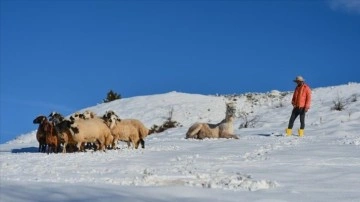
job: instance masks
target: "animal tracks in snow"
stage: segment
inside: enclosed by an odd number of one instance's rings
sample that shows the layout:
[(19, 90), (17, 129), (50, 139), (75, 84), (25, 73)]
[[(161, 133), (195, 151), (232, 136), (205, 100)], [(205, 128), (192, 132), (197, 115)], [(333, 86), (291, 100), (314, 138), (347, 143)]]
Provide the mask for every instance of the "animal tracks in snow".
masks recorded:
[[(269, 154), (274, 151), (283, 150), (287, 148), (291, 148), (299, 144), (300, 140), (300, 139), (296, 137), (279, 137), (275, 135), (269, 135), (269, 137), (264, 136), (266, 135), (261, 135), (262, 137), (253, 137), (253, 136), (246, 138), (247, 142), (250, 144), (252, 143), (252, 140), (256, 140), (256, 142), (258, 142), (258, 138), (264, 138), (264, 144), (260, 144), (254, 145), (255, 149), (249, 152), (247, 152), (243, 155), (241, 157), (246, 161), (250, 161), (265, 160), (270, 159)], [(301, 140), (302, 141), (305, 139), (303, 138)]]
[(339, 144), (348, 145), (353, 145), (360, 146), (360, 136), (344, 136), (344, 137), (337, 140), (337, 141)]
[(278, 183), (274, 181), (266, 180), (255, 180), (249, 175), (239, 173), (235, 173), (231, 174), (222, 172), (222, 170), (218, 170), (215, 172), (205, 172), (201, 170), (195, 169), (185, 175), (181, 169), (176, 169), (172, 170), (172, 173), (164, 174), (164, 170), (145, 169), (142, 176), (137, 176), (132, 179), (128, 179), (122, 180), (122, 185), (152, 186), (188, 186), (204, 188), (209, 188), (230, 190), (237, 191), (253, 191), (265, 189), (269, 189), (277, 187)]

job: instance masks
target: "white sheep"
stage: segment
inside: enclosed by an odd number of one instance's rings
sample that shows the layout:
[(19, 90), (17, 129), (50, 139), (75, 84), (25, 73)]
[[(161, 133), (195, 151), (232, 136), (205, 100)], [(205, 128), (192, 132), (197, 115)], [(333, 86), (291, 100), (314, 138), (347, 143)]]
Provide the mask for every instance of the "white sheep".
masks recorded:
[(124, 119), (120, 120), (117, 115), (113, 114), (112, 115), (106, 116), (104, 114), (104, 117), (110, 117), (105, 119), (106, 124), (108, 125), (114, 138), (112, 147), (115, 148), (116, 144), (118, 140), (127, 142), (129, 147), (130, 146), (130, 142), (132, 143), (135, 149), (137, 149), (140, 143), (143, 149), (144, 147), (145, 149), (145, 143), (144, 139), (145, 139), (149, 132), (149, 129), (146, 128), (143, 123), (138, 120), (134, 119)]
[(81, 146), (86, 143), (91, 142), (91, 143), (95, 143), (97, 147), (97, 150), (105, 150), (105, 146), (109, 138), (111, 139), (113, 137), (109, 137), (112, 135), (110, 130), (108, 126), (103, 122), (105, 121), (99, 118), (92, 118), (94, 119), (83, 120), (85, 119), (71, 120), (72, 122), (70, 129), (74, 135), (73, 136), (73, 140), (78, 143), (77, 144), (78, 149), (82, 151), (82, 150)]

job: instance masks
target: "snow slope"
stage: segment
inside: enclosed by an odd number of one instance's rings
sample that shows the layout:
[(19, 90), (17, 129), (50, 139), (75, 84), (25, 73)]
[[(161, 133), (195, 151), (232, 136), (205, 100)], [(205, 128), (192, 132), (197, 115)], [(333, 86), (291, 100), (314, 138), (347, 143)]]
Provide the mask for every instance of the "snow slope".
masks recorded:
[[(91, 110), (101, 116), (106, 110), (113, 110), (123, 118), (138, 118), (149, 128), (155, 124), (160, 125), (172, 114), (172, 119), (180, 123), (181, 127), (169, 129), (164, 132), (147, 136), (145, 149), (128, 149), (124, 143), (120, 143), (121, 149), (96, 152), (57, 154), (37, 153), (38, 144), (35, 137), (36, 131), (21, 135), (11, 141), (0, 145), (0, 202), (35, 201), (360, 201), (360, 195), (360, 83), (350, 83), (345, 85), (313, 89), (313, 100), (312, 107), (306, 116), (305, 136), (301, 138), (296, 136), (284, 137), (283, 132), (287, 125), (292, 108), (290, 103), (292, 92), (249, 93), (240, 95), (212, 96), (174, 92), (162, 94), (127, 98), (86, 108), (80, 111)], [(238, 128), (245, 120), (237, 117), (234, 126), (238, 139), (220, 139), (188, 140), (183, 137), (191, 124), (198, 121), (203, 122), (216, 123), (224, 119), (225, 105), (228, 101), (236, 102), (238, 114), (246, 114), (248, 120), (257, 117), (254, 128)], [(341, 111), (331, 110), (336, 101), (345, 103), (345, 109)], [(293, 130), (295, 134), (300, 122), (297, 118)]]

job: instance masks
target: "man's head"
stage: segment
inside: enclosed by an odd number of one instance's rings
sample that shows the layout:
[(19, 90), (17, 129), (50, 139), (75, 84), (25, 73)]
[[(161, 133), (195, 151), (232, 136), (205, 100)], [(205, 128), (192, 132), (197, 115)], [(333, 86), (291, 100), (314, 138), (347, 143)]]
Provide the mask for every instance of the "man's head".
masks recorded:
[(293, 81), (297, 83), (297, 84), (301, 84), (305, 81), (303, 77), (301, 76), (297, 76)]

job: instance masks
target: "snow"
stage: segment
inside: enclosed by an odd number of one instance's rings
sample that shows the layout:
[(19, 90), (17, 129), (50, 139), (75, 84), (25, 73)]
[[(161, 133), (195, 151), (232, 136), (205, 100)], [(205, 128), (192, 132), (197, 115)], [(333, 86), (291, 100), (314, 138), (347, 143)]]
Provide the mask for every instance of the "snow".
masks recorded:
[[(92, 110), (100, 116), (108, 110), (113, 110), (123, 118), (138, 118), (149, 128), (155, 124), (160, 125), (172, 114), (172, 119), (180, 123), (180, 127), (169, 129), (161, 133), (147, 136), (145, 149), (128, 149), (125, 143), (119, 143), (121, 149), (102, 152), (95, 152), (47, 154), (37, 152), (36, 130), (19, 136), (15, 139), (0, 145), (0, 165), (1, 171), (0, 202), (41, 201), (185, 201), (349, 201), (360, 201), (360, 195), (360, 83), (350, 83), (343, 85), (313, 89), (313, 99), (312, 106), (306, 117), (305, 137), (300, 138), (295, 135), (286, 138), (283, 133), (290, 117), (292, 92), (282, 92), (275, 90), (268, 93), (249, 93), (238, 95), (216, 96), (171, 92), (163, 94), (127, 98), (86, 108), (79, 111)], [(235, 132), (240, 139), (209, 139), (201, 140), (185, 139), (185, 134), (190, 125), (196, 122), (218, 123), (225, 117), (225, 103), (230, 101), (236, 102), (238, 113), (246, 114), (249, 120), (253, 117), (259, 117), (254, 128), (239, 128), (245, 119), (238, 117), (234, 124)], [(330, 110), (339, 97), (346, 103), (344, 111)], [(295, 122), (293, 133), (297, 134), (299, 118)]]

